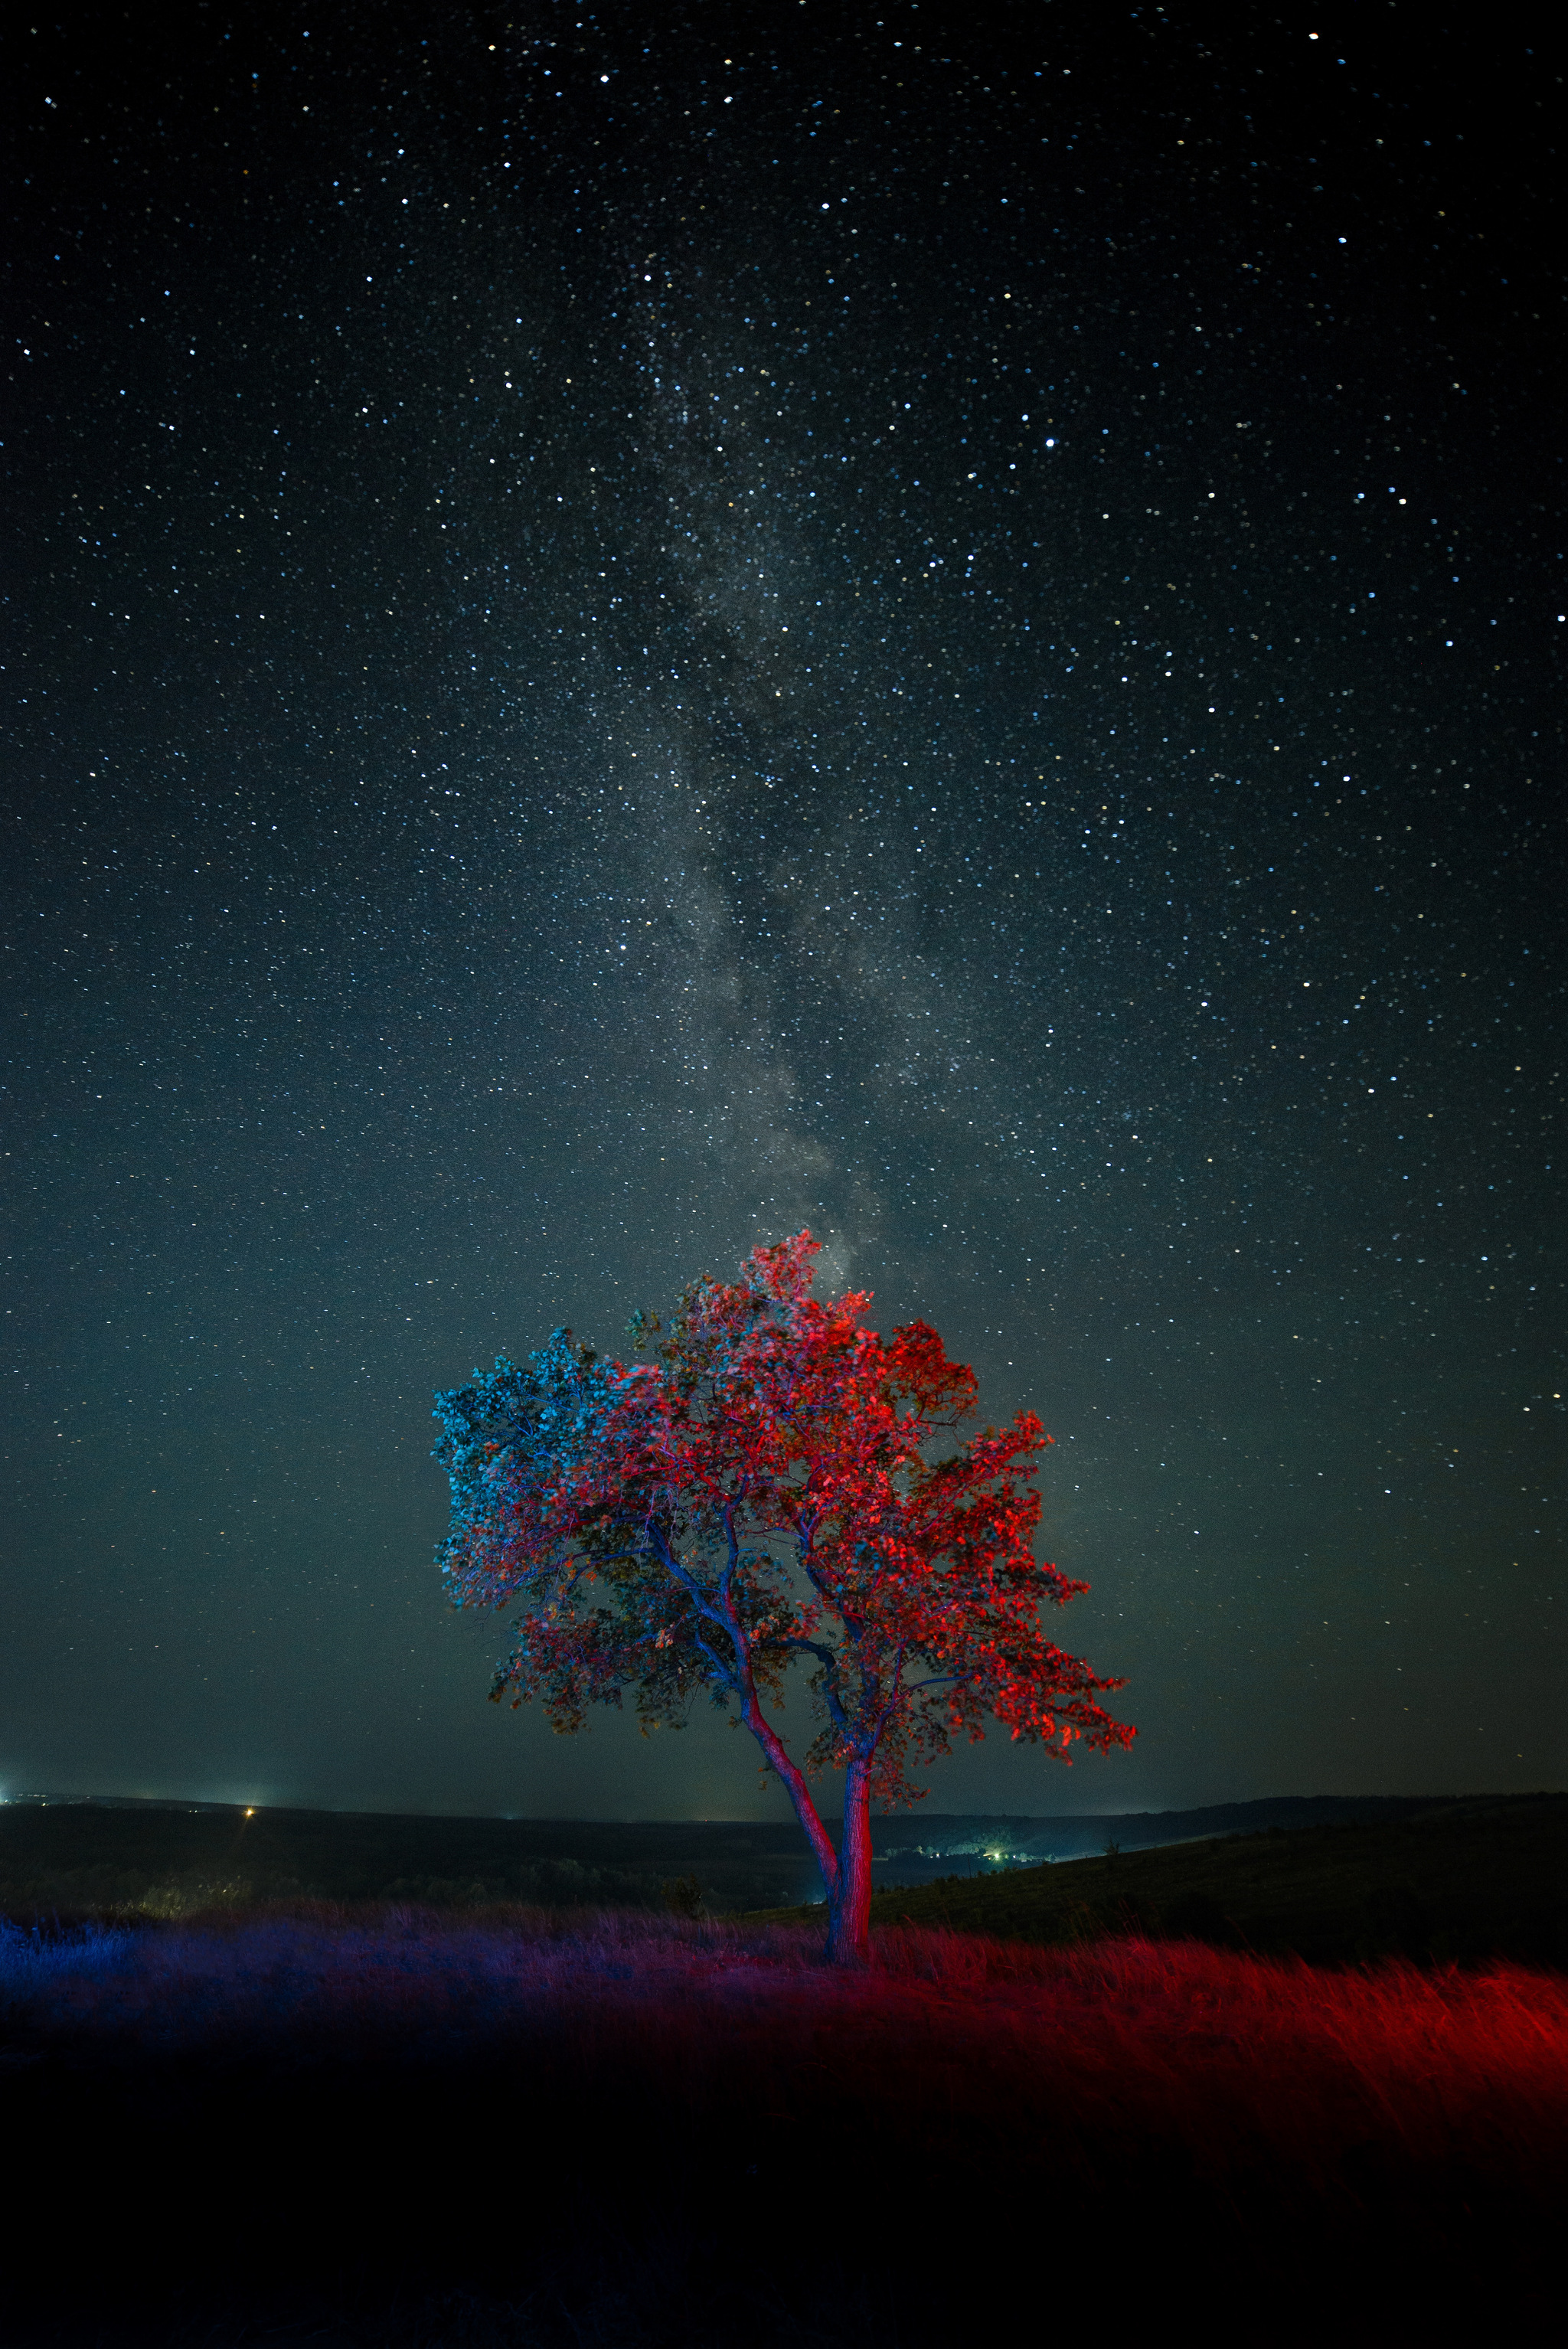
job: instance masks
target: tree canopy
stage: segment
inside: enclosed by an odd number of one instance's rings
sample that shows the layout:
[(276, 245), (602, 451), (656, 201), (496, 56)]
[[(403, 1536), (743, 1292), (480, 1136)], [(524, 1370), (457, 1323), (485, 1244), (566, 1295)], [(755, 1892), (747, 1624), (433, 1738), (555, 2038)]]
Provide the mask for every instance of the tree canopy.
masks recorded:
[[(1099, 1675), (1048, 1638), (1041, 1614), (1088, 1588), (1033, 1554), (1041, 1503), (1032, 1480), (1047, 1437), (1027, 1411), (1004, 1428), (971, 1429), (977, 1383), (923, 1320), (882, 1336), (863, 1323), (864, 1292), (823, 1301), (810, 1294), (818, 1243), (806, 1231), (750, 1255), (735, 1283), (696, 1282), (669, 1318), (634, 1317), (639, 1362), (604, 1359), (562, 1330), (523, 1364), (507, 1360), (437, 1399), (453, 1516), (438, 1557), (455, 1603), (518, 1608), (514, 1646), (498, 1666), (492, 1698), (539, 1701), (558, 1731), (580, 1728), (592, 1703), (621, 1704), (629, 1691), (645, 1727), (682, 1724), (705, 1695), (749, 1730), (791, 1796), (828, 1887), (830, 1955), (853, 1962), (867, 1954), (871, 1809), (919, 1798), (927, 1767), (991, 1722), (1064, 1759), (1076, 1739), (1105, 1751), (1133, 1737), (1098, 1701), (1123, 1682)], [(810, 1784), (828, 1765), (845, 1771), (843, 1834), (835, 1851)], [(794, 1753), (778, 1719), (792, 1674), (809, 1689), (815, 1733)]]

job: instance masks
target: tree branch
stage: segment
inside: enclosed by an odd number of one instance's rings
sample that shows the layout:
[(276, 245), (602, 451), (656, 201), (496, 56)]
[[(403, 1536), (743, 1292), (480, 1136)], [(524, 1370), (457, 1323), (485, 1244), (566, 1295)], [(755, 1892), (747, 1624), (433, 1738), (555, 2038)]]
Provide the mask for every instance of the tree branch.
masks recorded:
[(669, 1575), (686, 1591), (699, 1615), (726, 1632), (737, 1652), (739, 1667), (724, 1664), (698, 1634), (693, 1634), (696, 1644), (710, 1661), (724, 1685), (736, 1693), (743, 1693), (746, 1683), (747, 1651), (744, 1638), (733, 1619), (733, 1609), (720, 1609), (708, 1596), (696, 1578), (678, 1560), (657, 1522), (651, 1516), (646, 1520), (651, 1542)]
[(890, 1721), (907, 1693), (902, 1677), (907, 1648), (901, 1643), (892, 1663), (890, 1675), (892, 1689), (887, 1701), (877, 1714), (864, 1747), (867, 1761), (872, 1758)]
[(822, 1663), (827, 1676), (824, 1692), (831, 1718), (838, 1728), (844, 1729), (847, 1725), (847, 1716), (840, 1695), (839, 1660), (834, 1651), (829, 1647), (797, 1635), (788, 1635), (779, 1644), (806, 1651), (817, 1656)]

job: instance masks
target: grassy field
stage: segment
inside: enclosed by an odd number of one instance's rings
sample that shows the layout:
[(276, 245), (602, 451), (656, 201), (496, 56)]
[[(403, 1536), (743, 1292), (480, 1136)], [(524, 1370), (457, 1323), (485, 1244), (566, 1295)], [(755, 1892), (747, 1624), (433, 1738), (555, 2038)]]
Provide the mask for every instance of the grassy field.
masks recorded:
[(999, 1944), (965, 1932), (884, 1927), (869, 1973), (826, 1969), (812, 1925), (366, 1908), (294, 1907), (63, 1935), (0, 1931), (0, 2111), (9, 2148), (0, 2331), (7, 2349), (221, 2349), (264, 2340), (394, 2349), (946, 2349), (1068, 2327), (1196, 2325), (1219, 2341), (1388, 2340), (1554, 2321), (1556, 2225), (1568, 2177), (1568, 1984), (1522, 1966), (1341, 1969), (1122, 1934), (1062, 1950)]
[[(1458, 1804), (1395, 1823), (1326, 1826), (1230, 1837), (882, 1891), (873, 1899), (874, 1923), (941, 1926), (1035, 1945), (1067, 1947), (1108, 1931), (1133, 1930), (1267, 1953), (1292, 1953), (1323, 1965), (1395, 1955), (1426, 1961), (1503, 1957), (1561, 1967), (1568, 1965), (1568, 1795), (1542, 1795)], [(803, 1919), (810, 1910), (768, 1912)]]
[[(0, 2313), (5, 2349), (234, 2349), (256, 2342), (382, 2349), (934, 2349), (1067, 2326), (1194, 2326), (1222, 2341), (1379, 2341), (1554, 2321), (1557, 2225), (1568, 2179), (1568, 1987), (1563, 1976), (1568, 1797), (1458, 1804), (1404, 1821), (1222, 1838), (878, 1894), (874, 1967), (857, 1976), (821, 1964), (821, 1909), (700, 1920), (617, 1903), (546, 1908), (483, 1900), (481, 1881), (436, 1874), (455, 1898), (258, 1902), (230, 1885), (205, 1913), (190, 1913), (236, 1819), (192, 1813), (178, 1909), (138, 1899), (119, 1922), (0, 1924), (0, 2127), (10, 2151)], [(72, 1821), (9, 1819), (11, 1860), (72, 1850), (85, 1869), (135, 1842), (168, 1869), (169, 1814), (119, 1830), (82, 1812)], [(321, 1845), (372, 1872), (407, 1855), (396, 1821)]]

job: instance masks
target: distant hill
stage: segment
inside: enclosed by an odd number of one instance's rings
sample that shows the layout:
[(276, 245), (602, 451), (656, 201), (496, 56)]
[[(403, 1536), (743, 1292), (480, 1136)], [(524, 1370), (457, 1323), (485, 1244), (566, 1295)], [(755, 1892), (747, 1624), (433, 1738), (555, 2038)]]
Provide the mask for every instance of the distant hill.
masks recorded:
[(720, 1912), (810, 1898), (822, 1888), (803, 1837), (794, 1821), (614, 1823), (363, 1814), (215, 1805), (35, 1798), (0, 1804), (0, 1912), (15, 1918), (119, 1913), (172, 1917), (211, 1905), (240, 1906), (276, 1899), (402, 1899), (447, 1908), (511, 1900), (547, 1906), (663, 1907), (665, 1884), (696, 1879), (696, 1898)]
[(1559, 1967), (1568, 1965), (1568, 1794), (1462, 1798), (1397, 1807), (1398, 1816), (1338, 1816), (1195, 1840), (1181, 1839), (984, 1875), (970, 1872), (882, 1890), (873, 1898), (873, 1924), (939, 1925), (1003, 1940), (1066, 1946), (1119, 1930), (1180, 1937), (1333, 1964), (1398, 1955), (1422, 1961), (1507, 1958)]
[[(795, 1822), (605, 1822), (345, 1813), (109, 1797), (87, 1800), (34, 1797), (0, 1804), (0, 1911), (16, 1917), (117, 1912), (174, 1917), (197, 1908), (302, 1897), (344, 1899), (403, 1899), (448, 1908), (511, 1900), (551, 1906), (662, 1907), (669, 1884), (717, 1913), (816, 1901), (823, 1891), (816, 1866)], [(907, 1813), (873, 1821), (876, 1881), (909, 1887), (1084, 1859), (1115, 1843), (1127, 1856), (1220, 1837), (1359, 1826), (1388, 1826), (1510, 1797), (1282, 1797), (1187, 1811), (1064, 1816)]]
[(1036, 1865), (1099, 1854), (1113, 1841), (1125, 1853), (1226, 1835), (1340, 1824), (1396, 1821), (1472, 1798), (1440, 1796), (1278, 1796), (1181, 1811), (1051, 1816), (994, 1814), (948, 1815), (918, 1810), (873, 1821), (875, 1862), (904, 1883), (920, 1883), (944, 1876), (989, 1873), (997, 1868)]

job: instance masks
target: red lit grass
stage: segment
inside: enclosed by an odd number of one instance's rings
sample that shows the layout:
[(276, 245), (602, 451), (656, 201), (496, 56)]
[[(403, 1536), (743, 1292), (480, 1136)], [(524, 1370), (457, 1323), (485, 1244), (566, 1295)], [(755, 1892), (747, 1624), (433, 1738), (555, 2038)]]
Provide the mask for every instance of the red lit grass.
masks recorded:
[(1086, 2133), (1156, 2131), (1207, 2169), (1261, 2151), (1316, 2168), (1344, 2141), (1374, 2136), (1427, 2160), (1457, 2145), (1510, 2168), (1568, 2127), (1568, 1981), (1511, 1964), (1423, 1971), (1399, 1962), (1341, 1971), (1175, 1942), (1112, 1938), (1071, 1951), (1040, 1951), (925, 1930), (880, 1932), (873, 1971), (857, 1978), (823, 1966), (817, 1929), (495, 1909), (460, 1921), (416, 1909), (300, 1906), (81, 1940), (53, 1950), (43, 1979), (14, 1966), (6, 2036), (38, 2047), (56, 2040), (208, 2054), (390, 2047), (409, 2058), (544, 2044), (588, 2075), (606, 2064), (666, 2070), (672, 2095), (697, 2096), (737, 2071), (789, 2102), (801, 2065), (890, 2105), (925, 2104), (938, 2081), (944, 2111), (1049, 2134), (1058, 2157)]
[[(59, 2176), (114, 2225), (69, 2252), (117, 2275), (172, 2205), (213, 2306), (239, 2306), (233, 2262), (253, 2240), (286, 2246), (287, 2268), (327, 2311), (350, 2251), (363, 2289), (378, 2290), (418, 2246), (419, 2290), (531, 2291), (553, 2307), (595, 2292), (633, 2312), (607, 2344), (864, 2343), (850, 2302), (869, 2292), (877, 2342), (951, 2344), (1116, 2305), (1129, 2321), (1164, 2321), (1174, 2280), (1222, 2328), (1262, 2322), (1268, 2340), (1306, 2339), (1355, 2293), (1359, 2318), (1408, 2328), (1486, 2308), (1543, 2313), (1556, 2281), (1549, 2252), (1568, 2174), (1568, 1981), (1512, 1963), (1424, 1971), (1397, 1961), (1353, 1971), (1124, 1936), (1055, 1951), (919, 1929), (879, 1932), (868, 1972), (826, 1967), (818, 1927), (498, 1909), (457, 1918), (411, 1908), (294, 1905), (44, 1944), (0, 1938), (0, 2076), (16, 2140), (34, 2147), (17, 2239), (47, 2223)], [(708, 2313), (666, 2306), (677, 2270)]]

